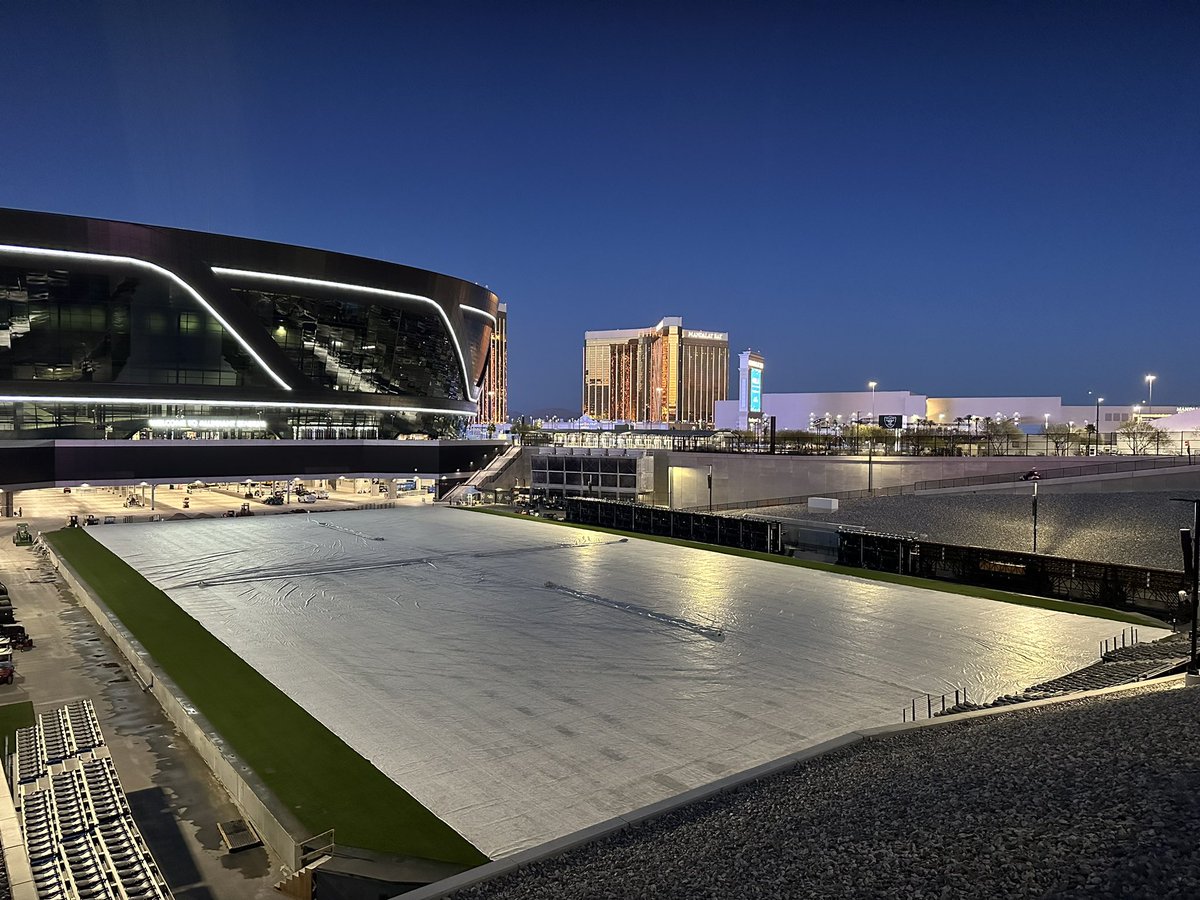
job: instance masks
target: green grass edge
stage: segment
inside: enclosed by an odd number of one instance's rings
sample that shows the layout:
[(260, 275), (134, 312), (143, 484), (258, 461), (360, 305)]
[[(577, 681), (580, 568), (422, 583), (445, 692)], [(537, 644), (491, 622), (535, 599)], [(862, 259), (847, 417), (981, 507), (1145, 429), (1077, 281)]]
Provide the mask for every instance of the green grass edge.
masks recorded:
[(9, 753), (14, 752), (16, 747), (15, 734), (18, 729), (32, 726), (37, 722), (32, 702), (19, 700), (0, 706), (0, 747), (7, 747)]
[(489, 861), (487, 857), (267, 680), (139, 573), (81, 529), (64, 529), (44, 535), (55, 549), (149, 653), (230, 746), (301, 823), (315, 834), (334, 827), (338, 843), (373, 851), (472, 866)]
[(806, 560), (749, 550), (707, 544), (683, 539), (645, 534), (600, 526), (571, 523), (550, 518), (534, 518), (505, 510), (466, 506), (450, 508), (593, 531), (752, 559), (816, 570), (867, 580), (915, 587), (947, 593), (984, 599), (1149, 627), (1170, 627), (1147, 615), (1072, 601), (1066, 601), (930, 579)]

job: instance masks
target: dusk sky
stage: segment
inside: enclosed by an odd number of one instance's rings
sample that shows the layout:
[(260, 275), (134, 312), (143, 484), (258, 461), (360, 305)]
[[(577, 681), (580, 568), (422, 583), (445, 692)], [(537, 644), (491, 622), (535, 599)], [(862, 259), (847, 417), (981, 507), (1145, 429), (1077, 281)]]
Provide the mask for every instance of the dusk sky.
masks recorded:
[(649, 325), (676, 314), (690, 327), (730, 332), (731, 355), (750, 347), (765, 353), (767, 391), (905, 389), (936, 396), (1051, 394), (1079, 404), (1095, 389), (1116, 404), (1145, 400), (1144, 374), (1156, 372), (1154, 404), (1200, 404), (1200, 5), (1192, 3), (515, 3), (296, 4), (240, 2), (6, 4), (0, 11), (0, 105), (7, 135), (0, 149), (0, 205), (136, 221), (314, 246), (433, 269), (486, 284), (509, 305), (511, 411), (579, 410), (583, 331)]

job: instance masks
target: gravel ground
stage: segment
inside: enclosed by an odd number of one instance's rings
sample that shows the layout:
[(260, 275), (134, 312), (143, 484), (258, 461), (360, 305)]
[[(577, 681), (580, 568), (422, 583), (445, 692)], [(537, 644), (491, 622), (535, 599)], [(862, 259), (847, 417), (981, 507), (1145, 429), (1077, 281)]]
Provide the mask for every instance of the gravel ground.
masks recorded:
[(1149, 687), (1136, 693), (1086, 699), (901, 734), (888, 739), (860, 743), (767, 779), (454, 895), (458, 900), (525, 900), (529, 898), (896, 898), (1196, 898), (1200, 893), (1200, 760), (1193, 751), (1195, 724), (1200, 718), (1200, 689)]
[[(1170, 497), (1198, 497), (1200, 492), (1154, 492), (1097, 494), (1042, 493), (1039, 498), (1038, 552), (1064, 557), (1178, 570), (1182, 568), (1178, 529), (1192, 526), (1192, 505), (1170, 501)], [(874, 530), (906, 533), (911, 531), (931, 540), (1009, 550), (1030, 551), (1032, 536), (1031, 497), (1026, 495), (981, 493), (973, 494), (911, 495), (842, 501), (838, 513), (812, 512), (799, 505), (762, 507), (744, 511), (748, 515), (801, 519), (867, 527)]]

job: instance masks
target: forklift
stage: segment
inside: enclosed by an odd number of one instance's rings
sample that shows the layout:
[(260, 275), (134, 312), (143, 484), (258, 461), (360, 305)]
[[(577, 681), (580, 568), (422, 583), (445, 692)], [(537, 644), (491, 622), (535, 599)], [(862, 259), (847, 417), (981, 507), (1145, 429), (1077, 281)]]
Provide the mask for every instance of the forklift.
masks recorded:
[(24, 523), (18, 523), (13, 538), (13, 543), (17, 546), (29, 546), (33, 544), (33, 539), (28, 524)]

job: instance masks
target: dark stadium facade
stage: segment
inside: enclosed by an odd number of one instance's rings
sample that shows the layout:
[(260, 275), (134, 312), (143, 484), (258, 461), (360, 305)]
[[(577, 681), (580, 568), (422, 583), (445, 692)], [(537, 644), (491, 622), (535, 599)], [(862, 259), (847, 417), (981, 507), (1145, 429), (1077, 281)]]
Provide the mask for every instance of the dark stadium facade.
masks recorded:
[(215, 439), (372, 440), (412, 435), (449, 436), (475, 413), (499, 303), (495, 294), (471, 282), (402, 265), (326, 251), (162, 227), (26, 211), (0, 210), (0, 440)]

